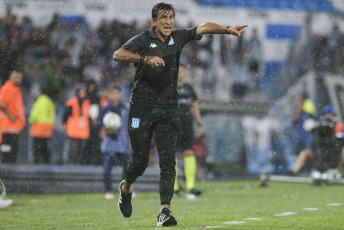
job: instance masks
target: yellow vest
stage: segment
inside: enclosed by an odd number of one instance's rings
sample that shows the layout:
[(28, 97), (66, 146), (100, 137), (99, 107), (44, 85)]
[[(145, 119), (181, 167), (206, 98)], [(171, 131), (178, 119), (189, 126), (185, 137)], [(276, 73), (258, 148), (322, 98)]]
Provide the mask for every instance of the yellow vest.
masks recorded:
[(40, 95), (34, 103), (30, 113), (29, 121), (32, 125), (31, 124), (30, 134), (32, 137), (41, 138), (50, 138), (52, 135), (53, 128), (53, 124), (55, 119), (56, 111), (55, 106), (51, 99), (48, 96), (44, 95)]

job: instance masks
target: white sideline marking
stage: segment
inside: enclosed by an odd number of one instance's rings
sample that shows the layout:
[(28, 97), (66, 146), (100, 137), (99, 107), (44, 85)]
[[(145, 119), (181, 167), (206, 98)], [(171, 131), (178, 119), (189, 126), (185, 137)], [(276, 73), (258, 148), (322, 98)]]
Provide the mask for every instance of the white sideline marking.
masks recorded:
[(343, 204), (341, 203), (331, 203), (327, 204), (327, 206), (341, 206)]
[(304, 208), (304, 210), (309, 211), (316, 211), (320, 209), (318, 208)]
[(222, 223), (224, 224), (242, 224), (246, 222), (243, 221), (228, 221), (226, 222)]
[(204, 228), (208, 229), (219, 228), (223, 228), (223, 226), (215, 225), (217, 226), (205, 226)]
[(295, 212), (282, 212), (284, 213), (280, 213), (273, 215), (276, 216), (288, 216), (298, 214)]
[(264, 218), (246, 218), (246, 220), (262, 220)]

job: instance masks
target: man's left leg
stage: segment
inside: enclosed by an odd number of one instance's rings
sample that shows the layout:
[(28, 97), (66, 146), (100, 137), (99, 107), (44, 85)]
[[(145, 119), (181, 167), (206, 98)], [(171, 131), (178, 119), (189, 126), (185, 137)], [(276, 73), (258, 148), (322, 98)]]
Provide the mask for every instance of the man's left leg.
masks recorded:
[(160, 190), (159, 188), (160, 195), (161, 207), (160, 212), (158, 216), (158, 221), (157, 226), (167, 226), (178, 225), (176, 220), (171, 214), (170, 216), (171, 211), (169, 209), (171, 201), (173, 196), (174, 190), (175, 175), (176, 175), (175, 167), (176, 163), (175, 158), (177, 137), (179, 129), (179, 116), (178, 109), (165, 109), (161, 112), (162, 118), (156, 126), (155, 129), (155, 137), (158, 151), (159, 155), (160, 173)]

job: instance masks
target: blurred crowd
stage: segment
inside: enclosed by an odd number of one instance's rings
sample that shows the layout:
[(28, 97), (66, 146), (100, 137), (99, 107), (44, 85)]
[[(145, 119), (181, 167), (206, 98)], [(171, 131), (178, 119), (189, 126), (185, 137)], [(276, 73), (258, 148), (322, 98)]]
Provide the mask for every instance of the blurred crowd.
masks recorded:
[[(6, 15), (0, 19), (0, 77), (2, 84), (7, 78), (10, 70), (20, 67), (24, 73), (23, 92), (30, 99), (32, 90), (43, 84), (48, 88), (54, 102), (63, 104), (65, 100), (71, 97), (72, 88), (80, 82), (85, 82), (90, 79), (95, 80), (101, 89), (115, 82), (123, 87), (124, 100), (128, 99), (133, 79), (133, 66), (125, 63), (114, 62), (112, 58), (113, 52), (126, 41), (144, 28), (149, 28), (150, 24), (149, 20), (143, 28), (139, 28), (138, 23), (134, 21), (128, 24), (115, 19), (111, 21), (103, 19), (96, 28), (90, 28), (86, 18), (82, 16), (70, 16), (54, 15), (51, 20), (46, 26), (40, 27), (35, 25), (30, 17), (26, 16), (19, 21), (9, 7)], [(222, 36), (220, 43), (214, 41), (213, 36), (205, 36), (201, 42), (194, 42), (187, 45), (182, 55), (181, 61), (189, 65), (189, 80), (196, 88), (201, 99), (215, 101), (227, 101), (232, 97), (242, 97), (250, 89), (259, 89), (259, 80), (261, 73), (260, 65), (262, 61), (261, 46), (257, 30), (253, 30), (251, 39), (239, 39), (235, 45), (229, 36)], [(190, 22), (190, 27), (195, 26)]]
[[(136, 20), (128, 24), (115, 19), (111, 21), (103, 19), (96, 28), (90, 28), (86, 18), (82, 16), (70, 16), (54, 15), (51, 20), (46, 26), (39, 27), (34, 24), (29, 16), (25, 16), (19, 21), (9, 7), (0, 21), (0, 78), (2, 83), (8, 78), (8, 74), (11, 69), (20, 67), (24, 74), (23, 88), (24, 94), (30, 97), (32, 90), (43, 84), (47, 87), (54, 101), (63, 104), (70, 96), (78, 82), (85, 82), (92, 78), (102, 88), (115, 82), (123, 87), (124, 100), (128, 99), (132, 84), (133, 66), (125, 63), (114, 62), (112, 58), (113, 52), (126, 41), (143, 29), (151, 26), (149, 21), (140, 29)], [(259, 33), (254, 27), (249, 33), (239, 39), (233, 39), (229, 36), (222, 36), (219, 42), (211, 35), (207, 35), (199, 42), (193, 42), (187, 45), (182, 54), (181, 61), (188, 65), (188, 76), (186, 80), (194, 86), (201, 100), (229, 102), (228, 101), (244, 98), (247, 93), (260, 91), (260, 83), (264, 73), (262, 45)], [(287, 64), (289, 78), (294, 79), (311, 68), (320, 71), (334, 73), (343, 72), (344, 56), (344, 35), (339, 30), (338, 25), (333, 25), (332, 31), (327, 35), (313, 35), (311, 42), (307, 41), (301, 47), (295, 44), (296, 50), (292, 51)], [(196, 26), (190, 23), (189, 27)]]
[(321, 79), (324, 74), (333, 74), (337, 75), (342, 73), (344, 70), (344, 33), (340, 31), (338, 24), (335, 23), (330, 26), (332, 26), (331, 31), (325, 35), (321, 35), (316, 33), (307, 35), (296, 40), (291, 45), (289, 56), (284, 65), (284, 69), (278, 79), (276, 79), (277, 83), (274, 84), (274, 96), (277, 97), (283, 96), (290, 86), (294, 85), (302, 75), (309, 71), (314, 71), (319, 78)]

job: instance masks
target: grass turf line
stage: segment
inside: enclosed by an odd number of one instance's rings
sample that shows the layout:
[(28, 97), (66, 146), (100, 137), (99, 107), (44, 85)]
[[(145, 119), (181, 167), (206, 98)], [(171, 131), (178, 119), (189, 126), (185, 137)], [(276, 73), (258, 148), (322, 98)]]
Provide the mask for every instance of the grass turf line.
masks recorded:
[[(172, 229), (203, 229), (207, 226), (223, 226), (224, 229), (343, 229), (342, 221), (344, 210), (344, 205), (338, 206), (326, 206), (330, 203), (343, 203), (343, 186), (338, 185), (326, 186), (315, 186), (308, 184), (299, 184), (275, 182), (271, 182), (267, 188), (258, 188), (259, 180), (241, 180), (239, 181), (206, 182), (198, 183), (198, 187), (203, 190), (203, 194), (195, 201), (190, 201), (183, 197), (174, 197), (172, 202), (171, 209), (178, 222), (177, 226)], [(76, 194), (42, 195), (22, 194), (14, 195), (8, 194), (8, 198), (14, 200), (14, 204), (6, 209), (0, 210), (0, 229), (74, 229), (155, 229), (157, 215), (160, 207), (158, 191), (153, 193), (139, 193), (137, 198), (133, 200), (133, 214), (131, 218), (124, 218), (117, 209), (118, 193), (113, 200), (105, 200), (103, 194)], [(276, 217), (275, 213), (296, 212), (297, 215)], [(224, 224), (231, 221), (244, 221), (245, 223), (232, 225)], [(307, 207), (318, 207), (317, 211), (308, 211), (303, 209)], [(247, 220), (247, 218), (263, 218), (260, 220)]]

